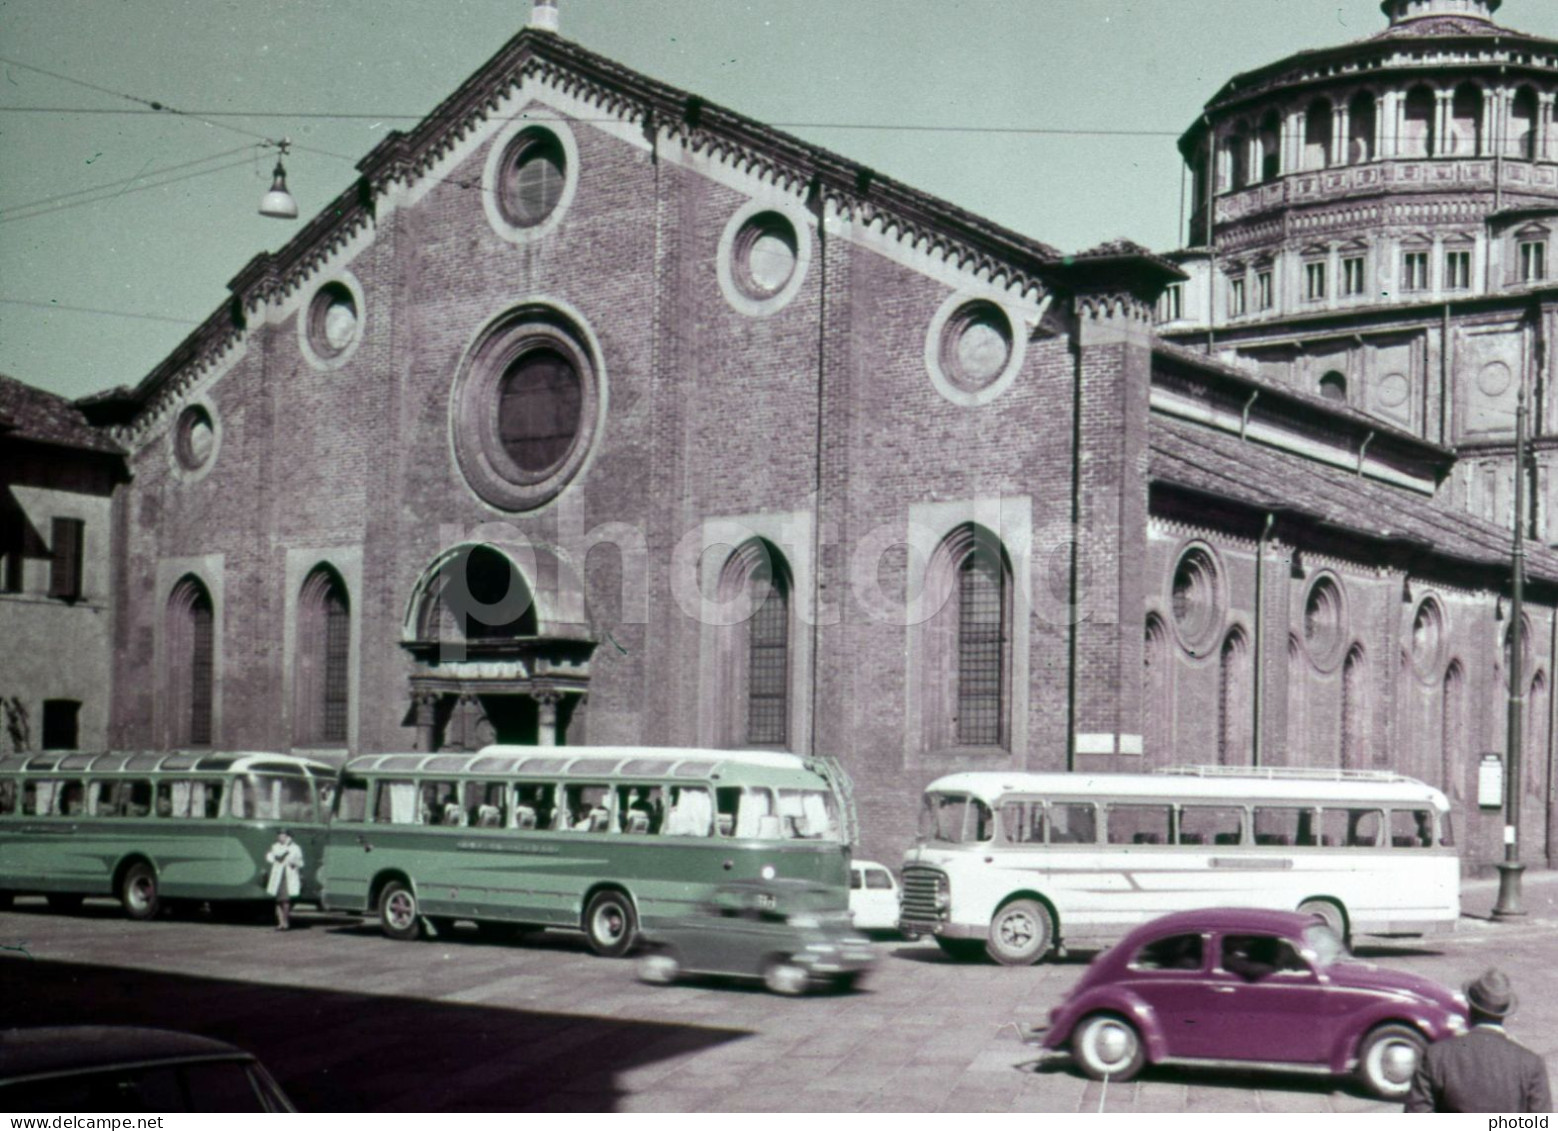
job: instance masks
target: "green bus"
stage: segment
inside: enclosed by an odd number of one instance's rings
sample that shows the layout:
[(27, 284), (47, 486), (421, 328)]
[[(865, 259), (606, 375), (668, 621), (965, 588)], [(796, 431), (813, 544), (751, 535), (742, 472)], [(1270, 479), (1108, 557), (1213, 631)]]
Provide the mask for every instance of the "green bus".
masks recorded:
[(616, 958), (632, 949), (641, 927), (689, 912), (721, 882), (790, 876), (834, 887), (839, 911), (847, 908), (850, 852), (848, 780), (835, 762), (776, 752), (644, 747), (546, 747), (490, 746), (472, 754), (382, 754), (357, 757), (343, 766), (322, 867), (323, 907), (376, 915), (386, 936), (408, 940), (466, 919), (485, 931), (553, 927), (582, 930), (595, 953)]
[(301, 900), (318, 901), (317, 869), (338, 769), (323, 762), (274, 753), (120, 752), (46, 752), (0, 756), (0, 909), (8, 908), (17, 895), (43, 895), (54, 910), (77, 910), (86, 896), (118, 896), (129, 918), (146, 921), (172, 901), (248, 904), (269, 900), (265, 856), (281, 827), (291, 830), (306, 859)]

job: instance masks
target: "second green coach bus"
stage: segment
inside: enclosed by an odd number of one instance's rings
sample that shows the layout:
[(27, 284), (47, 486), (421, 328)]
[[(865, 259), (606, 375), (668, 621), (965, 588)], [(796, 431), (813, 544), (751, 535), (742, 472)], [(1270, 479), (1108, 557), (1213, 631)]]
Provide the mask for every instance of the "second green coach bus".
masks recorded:
[(847, 909), (849, 853), (847, 780), (835, 765), (786, 753), (642, 747), (576, 748), (493, 746), (472, 754), (379, 754), (354, 758), (343, 769), (321, 874), (325, 907), (377, 915), (386, 936), (405, 940), (463, 919), (485, 926), (556, 927), (582, 930), (595, 953), (618, 957), (632, 948), (642, 924), (688, 912), (722, 881), (792, 876), (834, 886), (840, 913)]

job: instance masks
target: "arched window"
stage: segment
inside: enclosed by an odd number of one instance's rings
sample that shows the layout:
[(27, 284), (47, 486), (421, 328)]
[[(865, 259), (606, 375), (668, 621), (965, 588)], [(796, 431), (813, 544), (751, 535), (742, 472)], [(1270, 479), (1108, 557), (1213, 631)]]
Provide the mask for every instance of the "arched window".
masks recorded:
[(1510, 105), (1504, 151), (1506, 155), (1525, 160), (1535, 160), (1538, 116), (1538, 101), (1535, 92), (1529, 87), (1523, 86), (1517, 90)]
[(1442, 718), (1442, 758), (1440, 786), (1454, 802), (1463, 798), (1468, 773), (1467, 760), (1467, 728), (1466, 681), (1462, 664), (1457, 660), (1451, 662), (1446, 671), (1443, 683)]
[(530, 587), (508, 556), (489, 544), (463, 547), (442, 564), (422, 606), (419, 639), (433, 641), (489, 641), (536, 635), (537, 631), (536, 610)]
[(1348, 106), (1349, 131), (1347, 161), (1354, 164), (1363, 163), (1373, 160), (1375, 152), (1376, 116), (1376, 100), (1372, 93), (1365, 91), (1354, 96)]
[(1342, 720), (1340, 763), (1343, 768), (1365, 768), (1367, 759), (1366, 744), (1366, 679), (1365, 658), (1361, 647), (1354, 646), (1348, 654), (1344, 665), (1342, 685)]
[(1224, 140), (1225, 186), (1230, 191), (1245, 187), (1249, 184), (1248, 153), (1248, 140), (1244, 129), (1241, 125), (1228, 135)]
[(1321, 397), (1327, 400), (1343, 404), (1347, 403), (1347, 382), (1345, 376), (1338, 371), (1333, 370), (1326, 373), (1319, 379), (1319, 390)]
[(174, 586), (168, 602), (166, 618), (166, 655), (168, 698), (168, 741), (174, 747), (207, 746), (213, 742), (215, 653), (214, 605), (205, 585), (193, 575), (186, 575)]
[[(1548, 724), (1549, 697), (1546, 673), (1538, 672), (1532, 680), (1527, 697), (1527, 715), (1524, 723), (1522, 739), (1522, 773), (1527, 798), (1539, 798), (1543, 795), (1547, 774)], [(1540, 804), (1529, 804), (1524, 808), (1527, 813), (1542, 811)]]
[(1262, 119), (1258, 135), (1258, 143), (1260, 162), (1258, 171), (1260, 179), (1268, 182), (1276, 179), (1281, 174), (1280, 145), (1280, 120), (1273, 109)]
[(1250, 735), (1251, 710), (1248, 679), (1248, 649), (1245, 634), (1236, 627), (1225, 638), (1220, 652), (1218, 709), (1218, 763), (1222, 765), (1248, 765), (1252, 759)]
[(1475, 156), (1484, 152), (1482, 129), (1483, 94), (1480, 88), (1470, 83), (1457, 87), (1452, 99), (1447, 143), (1443, 151), (1444, 156)]
[(728, 646), (720, 653), (726, 684), (722, 697), (730, 707), (724, 739), (736, 745), (784, 747), (790, 742), (791, 691), (792, 579), (788, 564), (777, 547), (764, 539), (754, 538), (740, 545), (729, 557), (720, 575), (719, 594), (722, 604), (740, 601), (750, 615), (728, 628)]
[(1010, 559), (997, 537), (983, 526), (964, 524), (950, 533), (936, 550), (927, 569), (925, 586), (934, 612), (925, 637), (932, 649), (926, 669), (932, 743), (970, 747), (1006, 747), (1010, 732), (1012, 607)]
[(1310, 104), (1305, 114), (1303, 168), (1307, 170), (1321, 169), (1329, 166), (1333, 143), (1333, 115), (1331, 103), (1326, 99), (1319, 99)]
[(1399, 143), (1399, 154), (1403, 157), (1426, 157), (1434, 152), (1435, 138), (1434, 120), (1435, 114), (1435, 99), (1432, 91), (1426, 86), (1417, 86), (1409, 92), (1403, 105), (1401, 129)]
[(348, 739), (350, 623), (349, 602), (344, 582), (333, 569), (323, 564), (312, 571), (303, 584), (298, 605), (295, 727), (299, 744), (344, 744)]

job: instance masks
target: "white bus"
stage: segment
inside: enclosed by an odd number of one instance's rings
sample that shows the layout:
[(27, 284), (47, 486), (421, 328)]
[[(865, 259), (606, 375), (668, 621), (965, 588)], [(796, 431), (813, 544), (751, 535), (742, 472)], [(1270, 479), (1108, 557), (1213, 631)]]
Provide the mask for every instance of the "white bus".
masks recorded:
[(1352, 934), (1415, 935), (1453, 930), (1459, 915), (1460, 864), (1453, 843), (1448, 802), (1440, 791), (1413, 779), (1384, 772), (1209, 767), (1140, 774), (966, 772), (943, 777), (926, 787), (918, 840), (904, 860), (901, 930), (932, 935), (947, 954), (970, 958), (982, 949), (1002, 965), (1035, 963), (1053, 946), (1110, 941), (1141, 922), (1174, 911), (1229, 905), (1301, 910), (1319, 915), (1344, 939)]

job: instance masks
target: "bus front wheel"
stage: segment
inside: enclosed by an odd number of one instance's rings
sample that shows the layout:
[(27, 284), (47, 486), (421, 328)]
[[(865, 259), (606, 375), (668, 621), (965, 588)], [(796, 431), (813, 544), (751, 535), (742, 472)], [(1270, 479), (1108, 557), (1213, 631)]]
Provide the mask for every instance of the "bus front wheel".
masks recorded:
[(159, 910), (160, 900), (156, 872), (146, 863), (137, 863), (130, 866), (125, 872), (120, 885), (120, 899), (127, 917), (133, 920), (143, 921), (155, 918)]
[(379, 903), (379, 915), (382, 931), (387, 937), (399, 941), (409, 941), (417, 939), (422, 931), (418, 902), (414, 893), (407, 885), (399, 881), (392, 881), (383, 888)]
[(589, 901), (584, 918), (584, 928), (590, 948), (598, 955), (615, 958), (625, 955), (636, 941), (637, 931), (636, 915), (631, 900), (624, 893), (607, 890), (597, 894)]
[(1015, 900), (999, 909), (991, 922), (985, 949), (990, 958), (1000, 964), (1009, 966), (1030, 965), (1040, 960), (1050, 947), (1053, 931), (1049, 911), (1035, 900)]

